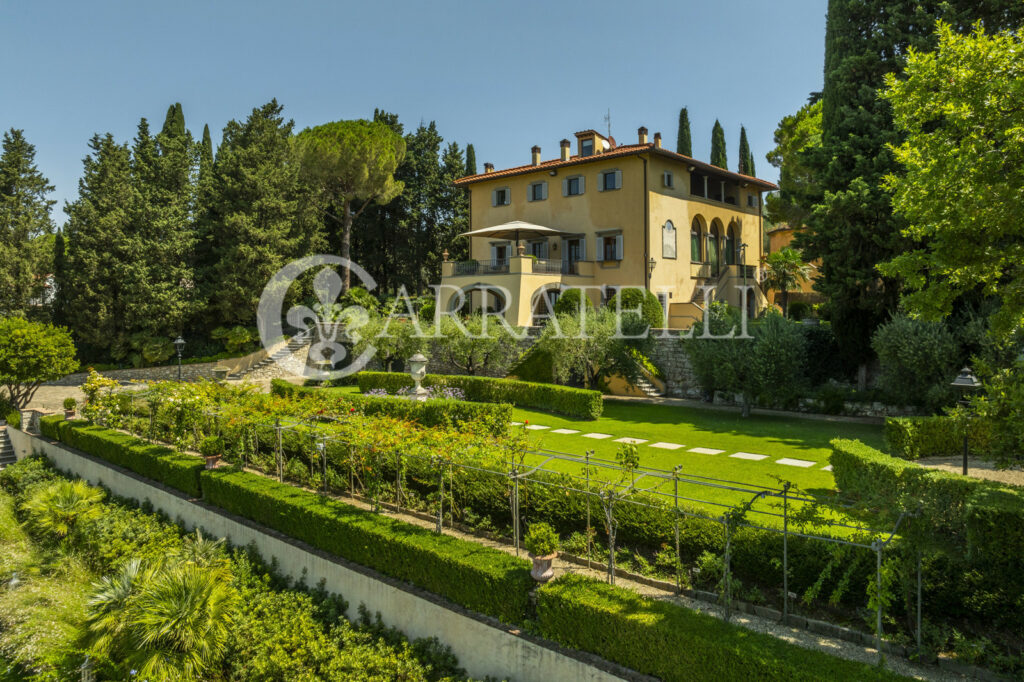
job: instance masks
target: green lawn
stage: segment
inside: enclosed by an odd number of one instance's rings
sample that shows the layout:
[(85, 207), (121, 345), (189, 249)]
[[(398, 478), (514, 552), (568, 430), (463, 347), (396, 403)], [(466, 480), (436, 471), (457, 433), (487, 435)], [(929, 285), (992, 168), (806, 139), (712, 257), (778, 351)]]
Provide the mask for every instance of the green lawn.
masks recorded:
[[(599, 458), (613, 460), (620, 444), (614, 440), (625, 437), (646, 439), (638, 448), (642, 466), (668, 470), (681, 465), (681, 476), (704, 477), (737, 482), (754, 489), (764, 487), (779, 488), (782, 481), (789, 481), (802, 490), (811, 493), (830, 491), (835, 487), (831, 472), (824, 470), (831, 452), (829, 441), (837, 437), (858, 439), (876, 448), (885, 449), (882, 426), (781, 415), (753, 415), (744, 419), (738, 409), (717, 409), (649, 404), (625, 401), (607, 400), (601, 420), (591, 421), (564, 417), (536, 410), (515, 409), (513, 420), (551, 428), (527, 431), (533, 447), (582, 457), (589, 449)], [(683, 482), (680, 487), (680, 496), (709, 502), (695, 505), (720, 514), (722, 509), (713, 503), (738, 504), (750, 498), (752, 494), (723, 487)], [(572, 462), (553, 460), (544, 464), (545, 468), (576, 474), (580, 472), (581, 466)], [(804, 468), (777, 463), (782, 458), (810, 461), (814, 465)], [(729, 457), (738, 452), (768, 456), (759, 461)], [(657, 442), (680, 444), (682, 448), (671, 450), (650, 447)], [(690, 452), (695, 447), (718, 449), (723, 453), (713, 455)], [(759, 502), (754, 509), (777, 508), (778, 501)], [(612, 437), (600, 440), (582, 437), (587, 433), (604, 433)], [(577, 429), (578, 434), (555, 434), (553, 429)], [(531, 456), (527, 461), (537, 465), (545, 459), (540, 456)], [(652, 486), (656, 481), (649, 479), (638, 484), (642, 488)], [(776, 524), (771, 518), (758, 516), (759, 522)], [(660, 490), (671, 490), (671, 482), (659, 485)], [(358, 392), (357, 387), (347, 387), (343, 392)]]

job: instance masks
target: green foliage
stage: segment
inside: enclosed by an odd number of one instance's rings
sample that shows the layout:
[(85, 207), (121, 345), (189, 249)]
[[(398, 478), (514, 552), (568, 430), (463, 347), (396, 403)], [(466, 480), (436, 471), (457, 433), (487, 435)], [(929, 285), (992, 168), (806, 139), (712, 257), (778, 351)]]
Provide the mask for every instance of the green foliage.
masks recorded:
[(27, 517), (29, 525), (40, 532), (53, 534), (60, 538), (65, 538), (74, 531), (78, 522), (97, 517), (100, 513), (99, 504), (104, 496), (102, 491), (91, 487), (83, 481), (58, 481), (39, 488), (20, 506)]
[[(914, 460), (924, 457), (949, 456), (962, 454), (964, 428), (962, 421), (950, 416), (935, 416), (931, 417), (888, 417), (885, 423), (885, 438), (889, 451), (895, 456), (909, 460)], [(988, 422), (973, 419), (968, 430), (970, 453), (975, 456), (987, 454), (991, 443), (991, 428)]]
[(50, 214), (54, 201), (47, 196), (55, 189), (35, 166), (35, 147), (26, 140), (22, 130), (12, 128), (4, 133), (0, 158), (0, 263), (4, 264), (0, 271), (0, 315), (25, 315), (34, 312), (33, 299), (42, 298), (47, 276), (53, 272), (52, 248), (54, 227)]
[[(430, 326), (418, 326), (413, 320), (374, 316), (358, 330), (359, 337), (353, 348), (353, 354), (357, 357), (368, 351), (371, 347), (375, 349), (374, 357), (389, 371), (399, 371), (404, 368), (406, 360), (416, 354), (426, 352)], [(429, 325), (433, 319), (433, 312), (427, 317), (421, 308), (422, 325)], [(397, 310), (388, 311), (390, 315), (397, 314)], [(359, 288), (353, 288), (349, 293), (359, 291)]]
[(72, 411), (76, 409), (77, 405), (77, 401), (74, 397), (68, 396), (63, 401), (63, 408), (67, 411)]
[(209, 457), (222, 456), (224, 452), (224, 445), (222, 439), (217, 436), (208, 436), (203, 438), (199, 445), (199, 453), (205, 457)]
[(887, 74), (880, 101), (891, 107), (895, 128), (906, 138), (894, 143), (893, 152), (898, 166), (885, 179), (885, 186), (892, 194), (893, 207), (908, 223), (903, 233), (911, 241), (912, 247), (889, 255), (891, 261), (879, 268), (888, 276), (902, 278), (907, 285), (904, 300), (909, 309), (933, 320), (950, 314), (958, 298), (980, 292), (998, 298), (1000, 305), (992, 319), (998, 335), (1005, 337), (1015, 333), (1024, 321), (1024, 298), (1018, 265), (1024, 253), (1024, 241), (1019, 216), (1024, 210), (1020, 188), (1024, 180), (1024, 148), (1020, 132), (1024, 124), (1024, 113), (1016, 106), (1024, 85), (1024, 76), (1019, 67), (1024, 57), (1024, 43), (1018, 31), (1024, 16), (1019, 6), (1005, 14), (1005, 21), (984, 22), (966, 36), (948, 23), (940, 22), (935, 34), (938, 45), (936, 51), (913, 50), (906, 56), (905, 77)]
[(63, 420), (62, 415), (40, 418), (40, 430), (43, 435), (59, 440), (70, 447), (75, 448), (181, 491), (192, 497), (200, 497), (199, 474), (205, 466), (204, 462), (196, 457), (178, 452), (168, 447), (150, 444), (138, 438), (84, 422)]
[(877, 383), (895, 403), (936, 409), (951, 403), (955, 396), (951, 383), (963, 358), (956, 338), (943, 323), (923, 321), (900, 315), (879, 327), (872, 338), (872, 346), (878, 356), (881, 371)]
[(778, 679), (815, 681), (822, 679), (898, 679), (895, 675), (868, 665), (833, 657), (819, 651), (790, 644), (771, 636), (752, 632), (710, 616), (664, 601), (645, 598), (630, 590), (616, 587), (586, 577), (569, 574), (538, 589), (538, 626), (541, 634), (567, 646), (591, 652), (640, 672), (665, 680), (706, 680), (718, 682), (725, 680)]
[(437, 535), (425, 529), (363, 510), (249, 473), (221, 469), (203, 472), (204, 499), (226, 510), (265, 525), (321, 549), (436, 593), (464, 606), (511, 623), (520, 622), (527, 610), (527, 593), (532, 584), (527, 563), (503, 552), (445, 535)]
[(554, 381), (554, 375), (551, 355), (539, 349), (534, 345), (522, 356), (518, 362), (509, 369), (509, 376), (523, 381), (539, 383), (550, 383)]
[(558, 551), (559, 543), (559, 538), (557, 533), (553, 527), (546, 523), (542, 522), (536, 522), (530, 525), (524, 538), (524, 546), (531, 555), (539, 557), (552, 555)]
[(575, 288), (571, 288), (562, 292), (552, 308), (555, 315), (580, 315), (581, 307), (591, 311), (594, 307), (592, 302), (583, 289)]
[(6, 389), (8, 401), (17, 409), (27, 407), (41, 382), (55, 380), (75, 370), (78, 364), (75, 358), (76, 350), (71, 338), (66, 329), (48, 324), (28, 321), (21, 318), (0, 318), (0, 387)]
[(765, 200), (765, 218), (776, 225), (787, 225), (795, 229), (804, 228), (815, 203), (821, 200), (820, 178), (814, 171), (812, 156), (821, 145), (822, 102), (820, 98), (801, 108), (797, 113), (783, 118), (779, 123), (774, 134), (775, 147), (766, 157), (770, 164), (779, 169), (779, 191), (768, 194)]
[(619, 316), (607, 306), (597, 311), (587, 311), (582, 315), (558, 315), (545, 326), (536, 345), (539, 351), (548, 353), (552, 359), (553, 369), (556, 380), (563, 383), (580, 380), (588, 388), (597, 390), (610, 375), (619, 374), (632, 383), (642, 374), (634, 354), (648, 355), (654, 339), (644, 331), (649, 327), (638, 315), (627, 313)]
[[(352, 410), (364, 415), (375, 416), (386, 416), (413, 422), (426, 427), (438, 426), (471, 430), (475, 429), (495, 435), (505, 435), (512, 416), (511, 406), (506, 404), (480, 404), (457, 400), (438, 398), (422, 401), (411, 400), (403, 397), (362, 395), (333, 391), (329, 388), (300, 387), (283, 380), (275, 379), (270, 386), (273, 394), (285, 397), (307, 397), (319, 395), (328, 397), (335, 407), (344, 412)], [(412, 382), (408, 375), (396, 374), (409, 380), (408, 384), (401, 382), (400, 388), (411, 386)], [(360, 390), (370, 390), (374, 388), (391, 388), (381, 385)], [(365, 383), (361, 376), (367, 373), (359, 373), (360, 383)], [(381, 382), (393, 385), (397, 382)]]
[(723, 169), (728, 169), (726, 144), (724, 131), (717, 118), (712, 129), (710, 164)]
[(20, 411), (14, 410), (15, 411), (8, 412), (6, 416), (6, 421), (9, 426), (15, 429), (21, 429), (21, 415)]
[(637, 287), (626, 287), (618, 290), (608, 301), (606, 306), (618, 314), (636, 314), (639, 310), (639, 315), (651, 329), (665, 327), (664, 311), (656, 296), (649, 290)]
[(259, 331), (254, 327), (246, 327), (239, 325), (231, 327), (217, 327), (210, 334), (211, 338), (221, 342), (228, 353), (235, 354), (247, 353), (255, 350), (259, 342)]
[(745, 175), (752, 176), (756, 175), (753, 155), (750, 150), (749, 144), (744, 126), (741, 126), (740, 140), (739, 145), (739, 153), (738, 172)]
[(512, 332), (519, 333), (519, 330), (511, 330), (494, 316), (474, 315), (460, 323), (448, 316), (443, 319), (439, 330), (439, 335), (434, 344), (434, 352), (446, 362), (471, 375), (487, 373), (504, 374), (518, 356), (518, 343)]
[(1000, 466), (1010, 466), (1019, 465), (1024, 456), (1024, 358), (1017, 360), (1007, 367), (992, 371), (985, 372), (983, 381), (984, 395), (975, 398), (971, 403), (971, 408), (986, 425), (989, 431), (989, 439), (987, 446), (990, 456)]
[(676, 152), (686, 156), (692, 157), (692, 147), (691, 130), (687, 106), (680, 109), (678, 126)]
[(768, 254), (765, 259), (765, 278), (761, 285), (766, 291), (773, 290), (778, 291), (781, 295), (782, 316), (788, 316), (788, 300), (789, 292), (798, 288), (800, 283), (807, 280), (815, 268), (805, 263), (797, 249), (786, 247)]
[[(441, 375), (427, 374), (422, 383), (424, 387), (439, 386), (458, 388), (465, 392), (466, 400), (487, 403), (505, 403), (519, 407), (540, 409), (568, 416), (589, 419), (599, 419), (603, 410), (603, 400), (600, 392), (557, 385), (488, 377), (474, 377), (454, 375)], [(378, 388), (393, 393), (413, 385), (411, 378), (405, 374), (397, 373), (365, 372), (357, 373), (360, 390), (364, 392)]]

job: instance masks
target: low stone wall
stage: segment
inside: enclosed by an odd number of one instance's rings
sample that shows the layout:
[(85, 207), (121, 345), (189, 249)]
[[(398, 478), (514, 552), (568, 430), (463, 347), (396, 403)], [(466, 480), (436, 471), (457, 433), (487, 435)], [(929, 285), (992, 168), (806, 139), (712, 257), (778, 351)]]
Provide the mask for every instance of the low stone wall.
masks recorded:
[[(268, 563), (276, 559), (278, 572), (312, 586), (324, 581), (325, 589), (341, 595), (349, 602), (348, 618), (356, 618), (358, 605), (364, 603), (371, 613), (379, 612), (385, 624), (403, 632), (410, 638), (435, 637), (452, 648), (460, 663), (473, 678), (512, 679), (525, 682), (547, 682), (551, 680), (575, 680), (601, 682), (642, 677), (623, 670), (621, 676), (595, 666), (596, 657), (569, 651), (525, 636), (495, 620), (466, 611), (435, 596), (314, 549), (295, 540), (195, 500), (112, 465), (52, 441), (9, 428), (11, 440), (19, 460), (35, 451), (46, 455), (58, 469), (109, 489), (113, 494), (140, 502), (147, 501), (170, 518), (180, 520), (188, 528), (200, 527), (209, 535), (228, 538), (234, 545), (254, 547)], [(602, 661), (602, 667), (617, 668)]]
[[(178, 379), (178, 365), (173, 365), (156, 367), (107, 370), (99, 371), (101, 375), (126, 383), (134, 381), (153, 381), (174, 380)], [(201, 378), (213, 379), (213, 368), (223, 364), (219, 362), (184, 364), (180, 367), (182, 379), (186, 381), (195, 381)], [(77, 386), (83, 384), (89, 374), (83, 372), (68, 375), (58, 380), (44, 383), (43, 385), (60, 386)]]
[(678, 336), (680, 332), (672, 330), (655, 330), (655, 343), (650, 359), (664, 374), (667, 395), (671, 397), (699, 398), (701, 393), (690, 363), (689, 358), (685, 352)]

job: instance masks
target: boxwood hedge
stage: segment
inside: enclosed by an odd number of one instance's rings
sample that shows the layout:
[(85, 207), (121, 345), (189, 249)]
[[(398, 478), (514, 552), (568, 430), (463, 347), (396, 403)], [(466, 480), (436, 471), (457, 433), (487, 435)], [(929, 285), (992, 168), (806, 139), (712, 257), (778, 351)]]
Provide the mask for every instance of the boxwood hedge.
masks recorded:
[(827, 679), (890, 680), (903, 678), (875, 667), (830, 656), (820, 651), (802, 648), (771, 636), (750, 631), (670, 602), (644, 598), (634, 592), (576, 574), (568, 574), (540, 588), (537, 594), (538, 626), (542, 635), (568, 646), (591, 652), (640, 672), (665, 680), (724, 682), (728, 680), (778, 679), (815, 681)]
[(203, 496), (209, 503), (264, 525), (323, 550), (431, 591), (473, 610), (493, 616), (509, 623), (520, 623), (526, 616), (529, 591), (534, 583), (529, 574), (529, 563), (501, 551), (446, 535), (438, 535), (428, 530), (250, 473), (225, 468), (202, 472)]
[[(584, 419), (598, 419), (603, 411), (603, 400), (601, 392), (558, 385), (488, 377), (428, 374), (422, 382), (424, 386), (442, 386), (459, 388), (464, 391), (467, 400), (476, 402), (497, 403), (508, 403), (518, 407), (538, 409)], [(361, 372), (356, 375), (360, 391), (366, 392), (372, 389), (383, 389), (391, 393), (412, 386), (412, 380), (407, 374), (382, 372)]]
[(387, 416), (416, 422), (422, 426), (431, 427), (437, 426), (458, 428), (469, 426), (481, 427), (485, 432), (495, 435), (506, 435), (512, 416), (512, 406), (507, 404), (488, 404), (446, 399), (433, 399), (426, 401), (416, 401), (395, 397), (361, 395), (320, 388), (298, 386), (283, 380), (275, 379), (270, 386), (273, 394), (284, 397), (300, 397), (319, 394), (329, 396), (340, 404), (354, 408), (364, 415)]
[[(933, 416), (929, 417), (891, 417), (886, 419), (884, 433), (887, 446), (892, 454), (903, 459), (914, 460), (925, 457), (961, 455), (963, 445), (963, 431), (954, 419), (948, 416)], [(990, 430), (983, 421), (973, 421), (968, 432), (970, 451), (975, 454), (984, 454), (990, 447)]]
[(94, 425), (86, 421), (66, 421), (60, 414), (40, 419), (40, 430), (42, 434), (89, 454), (181, 491), (193, 497), (201, 495), (199, 473), (204, 469), (205, 462), (198, 457), (178, 452), (166, 446), (154, 445), (131, 435)]

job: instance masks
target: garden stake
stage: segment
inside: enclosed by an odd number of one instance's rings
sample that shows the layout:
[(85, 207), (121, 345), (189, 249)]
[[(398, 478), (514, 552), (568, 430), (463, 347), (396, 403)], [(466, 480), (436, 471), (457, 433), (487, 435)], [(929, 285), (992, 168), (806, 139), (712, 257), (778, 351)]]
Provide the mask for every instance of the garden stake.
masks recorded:
[(283, 456), (282, 433), (280, 418), (275, 418), (275, 428), (277, 437), (276, 460), (279, 482), (283, 482)]
[(593, 536), (591, 525), (591, 506), (590, 493), (591, 489), (590, 480), (590, 458), (595, 450), (587, 450), (585, 456), (585, 463), (586, 485), (587, 492), (586, 501), (586, 524), (587, 554), (588, 568), (591, 567), (593, 544), (592, 540)]
[(322, 490), (325, 495), (327, 492), (327, 467), (326, 444), (326, 438), (322, 436), (318, 444), (320, 453), (322, 469)]
[(882, 646), (882, 578), (881, 572), (882, 564), (882, 550), (883, 544), (877, 540), (872, 543), (872, 547), (876, 553), (876, 646), (880, 665), (883, 659)]
[(396, 511), (401, 512), (401, 483), (402, 479), (401, 474), (401, 454), (396, 451), (396, 478), (395, 497)]
[(731, 547), (731, 525), (728, 521), (728, 517), (723, 515), (721, 518), (725, 528), (725, 551), (723, 565), (723, 576), (725, 619), (727, 623), (731, 620), (731, 579), (730, 575)]
[(513, 464), (512, 472), (513, 484), (512, 496), (513, 526), (514, 543), (517, 556), (520, 554), (520, 538), (521, 534), (519, 510), (519, 487), (518, 466)]
[(783, 518), (783, 623), (788, 622), (789, 608), (788, 569), (788, 493), (791, 483), (787, 481), (783, 486), (783, 507), (784, 511)]
[(679, 492), (678, 488), (679, 484), (679, 472), (681, 464), (673, 468), (674, 490), (674, 507), (675, 511), (674, 518), (675, 545), (676, 563), (676, 590), (677, 594), (681, 592), (681, 567), (680, 544), (679, 515)]

